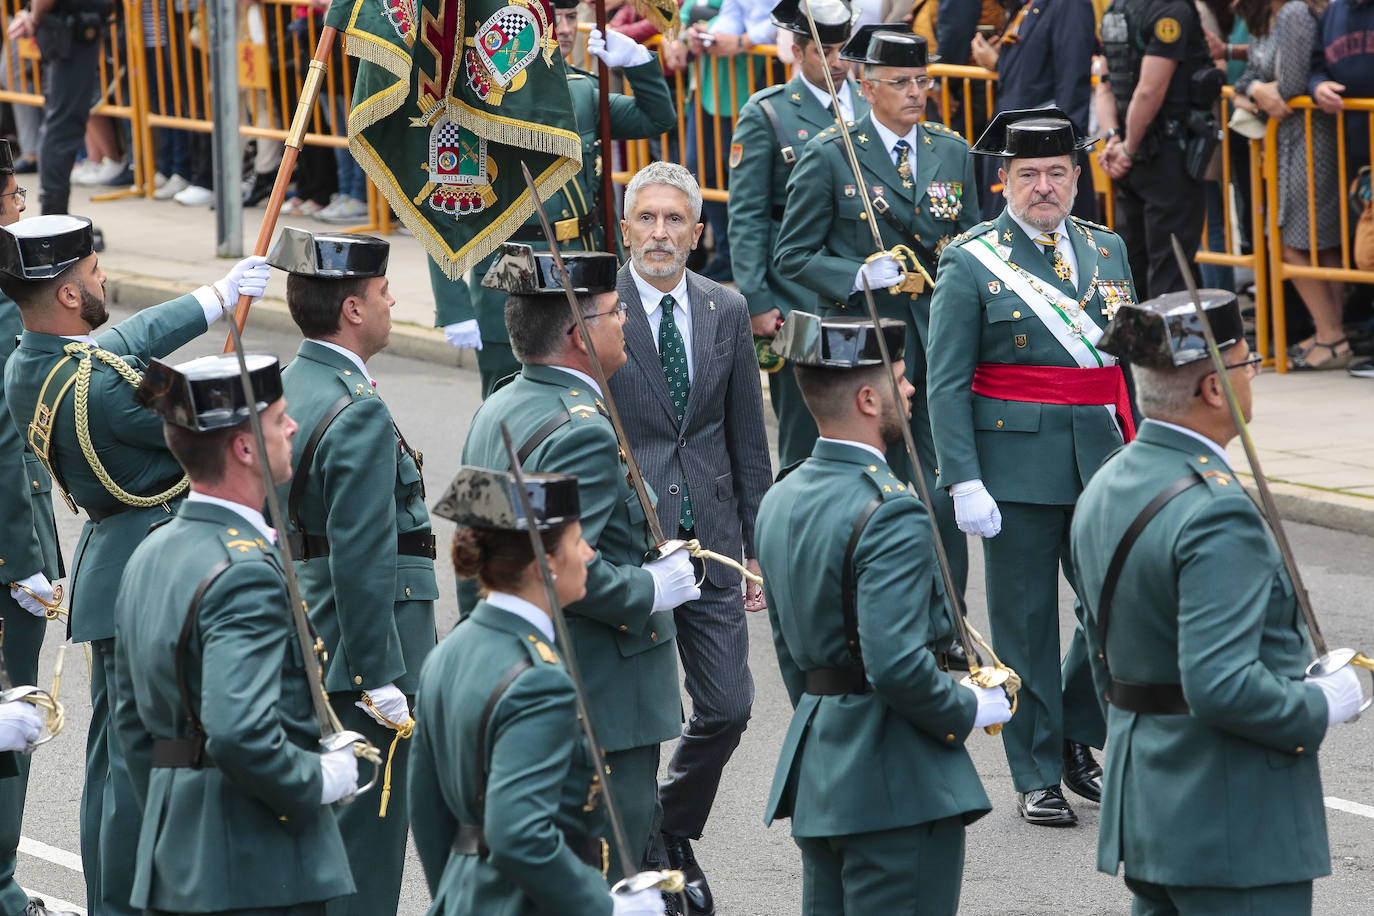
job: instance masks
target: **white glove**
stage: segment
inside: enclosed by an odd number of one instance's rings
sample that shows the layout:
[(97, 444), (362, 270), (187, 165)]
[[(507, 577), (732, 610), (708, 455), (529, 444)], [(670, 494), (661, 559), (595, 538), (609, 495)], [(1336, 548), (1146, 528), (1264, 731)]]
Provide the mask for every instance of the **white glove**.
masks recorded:
[(695, 573), (690, 557), (685, 550), (678, 550), (662, 558), (643, 564), (642, 568), (651, 574), (654, 581), (654, 598), (652, 610), (656, 612), (670, 610), (701, 597), (701, 592), (695, 581)]
[[(22, 580), (16, 584), (29, 589), (45, 601), (51, 602), (54, 594), (54, 588), (43, 572), (39, 572)], [(11, 587), (11, 593), (13, 598), (22, 608), (37, 617), (46, 618), (46, 609), (41, 601), (21, 588)]]
[(321, 754), (320, 761), (322, 784), (321, 805), (328, 805), (350, 796), (355, 793), (358, 786), (358, 771), (357, 760), (352, 745)]
[(652, 60), (649, 50), (627, 36), (614, 30), (608, 30), (604, 38), (599, 30), (594, 27), (590, 32), (587, 45), (587, 52), (596, 57), (609, 68), (621, 68), (641, 65)]
[(443, 326), (443, 331), (446, 340), (453, 348), (481, 350), (483, 345), (479, 328), (476, 319), (467, 320)]
[(1305, 677), (1304, 682), (1313, 684), (1320, 688), (1326, 700), (1328, 708), (1328, 726), (1350, 720), (1356, 716), (1363, 699), (1361, 686), (1358, 677), (1351, 666), (1347, 665), (1329, 674)]
[(1002, 687), (982, 687), (969, 683), (959, 682), (974, 693), (978, 702), (978, 707), (974, 722), (974, 728), (981, 728), (991, 725), (1005, 723), (1012, 718), (1011, 706), (1005, 691)]
[(863, 264), (856, 275), (852, 291), (859, 291), (863, 289), (863, 282), (866, 277), (870, 291), (879, 291), (897, 284), (901, 281), (902, 274), (897, 262), (889, 255), (884, 255)]
[(376, 713), (360, 700), (354, 704), (361, 709), (380, 724), (389, 725), (378, 716), (378, 712), (393, 725), (404, 725), (410, 718), (409, 708), (404, 694), (392, 684), (387, 684), (381, 687), (366, 691), (362, 694), (371, 700), (377, 711)]
[(44, 715), (30, 703), (18, 701), (0, 704), (0, 751), (12, 751), (25, 752), (41, 733), (45, 720)]
[(246, 295), (255, 300), (264, 295), (272, 271), (264, 256), (252, 255), (238, 262), (225, 277), (212, 284), (231, 309), (242, 295)]
[(610, 893), (613, 904), (612, 916), (663, 916), (665, 909), (662, 892), (656, 888), (649, 888), (634, 893), (624, 894)]
[(987, 538), (996, 536), (1000, 532), (1002, 520), (1000, 512), (995, 501), (988, 492), (980, 479), (975, 479), (955, 484), (949, 490), (954, 502), (957, 527), (966, 534)]

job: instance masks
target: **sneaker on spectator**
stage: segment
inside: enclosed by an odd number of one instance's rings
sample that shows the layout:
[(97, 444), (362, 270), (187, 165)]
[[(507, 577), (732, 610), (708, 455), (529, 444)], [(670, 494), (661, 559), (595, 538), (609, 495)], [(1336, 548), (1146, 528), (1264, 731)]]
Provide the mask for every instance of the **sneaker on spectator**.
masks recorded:
[(98, 168), (98, 164), (87, 159), (76, 164), (73, 169), (70, 178), (71, 184), (85, 186), (90, 184), (90, 179), (94, 172)]
[(1366, 359), (1350, 364), (1347, 368), (1349, 375), (1359, 378), (1365, 378), (1374, 379), (1374, 359)]
[(347, 195), (339, 194), (333, 201), (318, 214), (316, 218), (324, 222), (333, 223), (353, 223), (368, 216), (366, 204)]
[(102, 186), (114, 183), (125, 173), (129, 170), (126, 162), (105, 158), (99, 166), (95, 168), (91, 174), (89, 184)]
[(160, 189), (168, 180), (169, 177), (160, 172), (155, 172), (154, 179), (154, 185), (155, 189)]
[(189, 181), (181, 175), (173, 174), (154, 192), (154, 200), (165, 200), (172, 199), (190, 186)]
[(214, 194), (210, 189), (195, 185), (190, 185), (173, 197), (176, 202), (182, 205), (195, 207), (208, 206), (213, 202)]

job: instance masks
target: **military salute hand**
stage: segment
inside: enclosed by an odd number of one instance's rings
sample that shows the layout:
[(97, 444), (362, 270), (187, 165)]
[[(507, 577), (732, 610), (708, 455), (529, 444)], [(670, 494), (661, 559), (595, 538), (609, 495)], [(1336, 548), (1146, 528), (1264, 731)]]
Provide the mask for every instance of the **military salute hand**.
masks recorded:
[(363, 692), (364, 699), (370, 701), (371, 705), (363, 701), (356, 701), (354, 705), (361, 709), (380, 724), (389, 727), (403, 726), (410, 718), (409, 708), (405, 695), (392, 684), (387, 684), (381, 687)]
[(322, 781), (321, 805), (328, 805), (355, 794), (358, 784), (358, 774), (357, 759), (354, 753), (353, 746), (348, 746), (324, 753), (320, 757)]
[(637, 66), (650, 62), (652, 56), (649, 50), (624, 34), (608, 29), (604, 39), (599, 29), (593, 28), (589, 35), (587, 46), (588, 53), (596, 57), (610, 69)]
[(39, 572), (18, 582), (11, 586), (12, 595), (17, 604), (34, 616), (42, 618), (46, 617), (47, 609), (43, 602), (52, 603), (55, 589), (44, 573)]
[(225, 302), (227, 308), (232, 308), (241, 296), (246, 295), (256, 301), (264, 294), (271, 275), (271, 268), (263, 256), (254, 255), (243, 259), (233, 266), (226, 276), (212, 285)]
[(975, 479), (955, 484), (948, 489), (953, 499), (958, 529), (966, 534), (982, 537), (994, 537), (1000, 532), (1002, 521), (1000, 510), (980, 479)]
[(476, 318), (463, 321), (443, 326), (443, 332), (446, 340), (453, 348), (482, 350), (482, 341), (480, 332)]
[(1357, 675), (1351, 666), (1348, 665), (1328, 674), (1305, 677), (1304, 681), (1320, 688), (1326, 700), (1328, 708), (1328, 726), (1351, 720), (1356, 717), (1363, 699), (1361, 686)]
[(678, 550), (662, 558), (643, 564), (641, 568), (650, 573), (654, 581), (654, 599), (652, 608), (654, 612), (671, 610), (683, 604), (700, 598), (701, 592), (695, 581), (695, 571), (688, 554), (682, 550)]
[(0, 705), (0, 751), (27, 752), (32, 744), (38, 739), (45, 721), (44, 715), (31, 703), (20, 701), (14, 701)]

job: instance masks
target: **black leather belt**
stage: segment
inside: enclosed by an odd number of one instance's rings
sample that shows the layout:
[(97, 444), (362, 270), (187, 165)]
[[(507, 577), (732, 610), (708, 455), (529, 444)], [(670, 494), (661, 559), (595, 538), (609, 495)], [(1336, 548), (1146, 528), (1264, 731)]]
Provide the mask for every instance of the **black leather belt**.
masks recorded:
[(805, 672), (805, 692), (812, 695), (825, 696), (867, 693), (870, 688), (863, 669), (857, 666), (813, 669)]
[[(91, 521), (100, 522), (133, 509), (146, 507), (132, 506), (121, 502), (109, 508), (101, 508), (83, 507)], [(183, 475), (179, 474), (153, 485), (152, 493), (161, 493), (172, 488), (181, 481)], [(159, 504), (166, 507), (168, 503)]]
[(1123, 710), (1142, 714), (1157, 715), (1180, 715), (1190, 713), (1189, 709), (1180, 684), (1139, 683), (1110, 678), (1107, 698), (1111, 705)]
[[(584, 214), (580, 216), (556, 221), (552, 224), (558, 241), (570, 241), (589, 233), (597, 224), (597, 214)], [(536, 222), (522, 225), (511, 236), (509, 240), (519, 242), (538, 242), (546, 240), (542, 225)]]
[[(436, 559), (436, 538), (432, 532), (410, 532), (397, 535), (397, 551), (399, 555), (424, 557)], [(327, 556), (330, 552), (329, 540), (325, 536), (291, 534), (289, 540), (293, 558), (297, 560), (307, 560)]]
[[(604, 840), (599, 837), (573, 833), (564, 828), (560, 829), (569, 847), (580, 861), (606, 874), (608, 863), (608, 848)], [(489, 853), (482, 826), (460, 822), (451, 849), (457, 855), (474, 855), (485, 859)]]
[(154, 738), (152, 750), (152, 766), (164, 768), (184, 768), (199, 769), (215, 765), (205, 752), (205, 736), (201, 735), (190, 739), (176, 739)]

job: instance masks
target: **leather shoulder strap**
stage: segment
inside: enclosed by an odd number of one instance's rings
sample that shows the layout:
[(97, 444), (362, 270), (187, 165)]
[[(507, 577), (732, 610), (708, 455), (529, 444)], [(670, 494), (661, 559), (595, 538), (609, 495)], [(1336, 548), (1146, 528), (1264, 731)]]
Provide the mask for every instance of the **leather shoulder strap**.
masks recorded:
[(353, 402), (352, 396), (347, 394), (342, 396), (330, 406), (312, 431), (301, 453), (300, 461), (294, 473), (288, 495), (287, 507), (288, 519), (303, 536), (306, 532), (298, 517), (300, 505), (308, 480), (310, 467), (319, 444), (328, 427), (341, 412)]
[(485, 738), (490, 718), (498, 702), (516, 679), (534, 665), (530, 659), (523, 658), (512, 665), (503, 675), (488, 698), (483, 708), (478, 725), (476, 749), (480, 772), (478, 799), (479, 803), (484, 802), (488, 776), (488, 769), (486, 758)]
[(871, 517), (883, 503), (883, 498), (877, 495), (865, 506), (853, 524), (844, 554), (842, 572), (842, 609), (847, 645), (852, 659), (862, 669), (863, 664), (860, 646), (855, 593), (856, 585), (853, 567), (854, 554), (863, 532)]
[(570, 421), (571, 417), (568, 411), (564, 408), (552, 415), (530, 435), (517, 451), (517, 456), (522, 466), (535, 449), (552, 433)]
[(770, 99), (760, 98), (758, 102), (760, 108), (763, 112), (775, 134), (783, 161), (789, 165), (794, 164), (797, 158), (794, 147), (789, 143), (780, 119)]
[(1125, 562), (1133, 546), (1150, 522), (1167, 504), (1187, 490), (1203, 482), (1203, 478), (1194, 472), (1173, 482), (1146, 504), (1127, 529), (1113, 554), (1106, 572), (1100, 594), (1097, 613), (1098, 649), (1105, 668), (1107, 664), (1106, 650), (1112, 600)]
[(180, 702), (189, 723), (197, 734), (203, 736), (204, 730), (190, 698), (190, 692), (186, 674), (186, 669), (191, 639), (194, 633), (199, 607), (205, 594), (218, 577), (228, 569), (233, 562), (226, 556), (213, 566), (200, 581), (192, 597), (188, 611), (181, 628), (177, 644), (175, 659), (175, 671)]
[[(938, 261), (933, 252), (917, 238), (913, 230), (897, 218), (891, 207), (882, 196), (872, 199), (873, 211), (902, 239), (902, 243), (912, 249), (922, 261), (922, 265), (933, 279), (937, 276)], [(831, 142), (843, 142), (838, 130), (831, 139)]]

